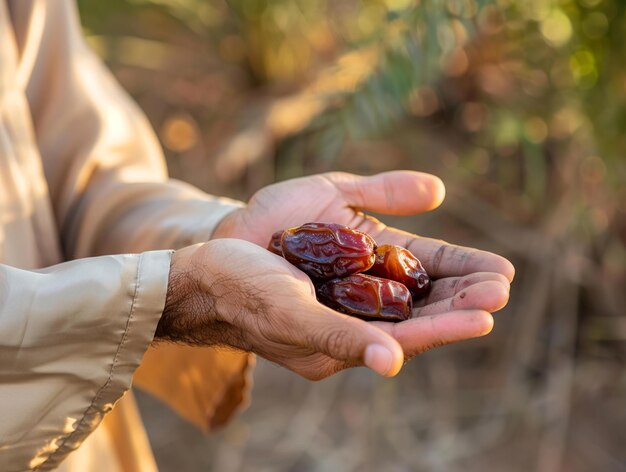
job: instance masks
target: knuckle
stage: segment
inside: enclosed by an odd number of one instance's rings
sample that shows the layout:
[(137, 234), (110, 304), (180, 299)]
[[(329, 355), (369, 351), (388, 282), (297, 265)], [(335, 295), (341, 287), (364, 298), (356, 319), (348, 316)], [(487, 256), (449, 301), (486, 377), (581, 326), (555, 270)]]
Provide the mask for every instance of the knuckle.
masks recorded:
[(458, 293), (467, 288), (477, 283), (477, 281), (471, 276), (467, 276), (460, 279), (460, 280), (456, 287), (455, 292), (456, 293)]
[(326, 332), (323, 332), (318, 335), (318, 341), (316, 345), (324, 352), (336, 359), (346, 359), (350, 358), (354, 348), (354, 341), (351, 332), (344, 326), (338, 326)]
[(458, 309), (462, 308), (467, 305), (467, 301), (465, 300), (468, 294), (467, 290), (463, 290), (454, 295), (451, 300), (451, 304), (450, 309)]
[(298, 374), (299, 375), (307, 380), (314, 382), (317, 382), (326, 378), (327, 376), (323, 373), (319, 371), (311, 370), (303, 370), (305, 371), (297, 372)]
[(299, 366), (293, 370), (299, 375), (310, 381), (316, 382), (325, 379), (346, 368), (345, 363), (341, 361), (337, 361), (324, 355), (315, 354), (302, 360)]
[(340, 171), (333, 171), (329, 172), (326, 172), (320, 175), (324, 178), (330, 181), (334, 184), (336, 181), (347, 180), (351, 178), (352, 177), (349, 173)]
[(433, 349), (444, 346), (449, 342), (441, 340), (437, 340), (421, 346), (417, 349), (405, 355), (405, 362), (406, 362), (417, 356), (425, 353)]
[(440, 266), (445, 255), (449, 250), (450, 246), (443, 244), (437, 250), (434, 254), (432, 260), (432, 273), (436, 273), (440, 272)]

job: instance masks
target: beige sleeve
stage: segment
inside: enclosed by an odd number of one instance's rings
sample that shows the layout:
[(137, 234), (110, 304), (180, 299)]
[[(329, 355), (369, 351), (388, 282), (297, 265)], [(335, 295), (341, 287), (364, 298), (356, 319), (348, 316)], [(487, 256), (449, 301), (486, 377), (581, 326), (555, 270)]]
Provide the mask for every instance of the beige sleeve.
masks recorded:
[[(27, 89), (33, 117), (37, 141), (43, 157), (45, 171), (66, 257), (75, 258), (105, 254), (134, 253), (157, 249), (173, 249), (208, 240), (218, 222), (227, 214), (241, 207), (243, 203), (208, 195), (189, 185), (168, 179), (161, 149), (145, 117), (119, 86), (84, 42), (74, 2), (70, 0), (47, 0), (38, 4), (46, 11)], [(149, 350), (136, 383), (165, 401), (180, 414), (205, 429), (223, 423), (241, 402), (249, 385), (247, 372), (253, 356), (240, 352), (223, 353), (213, 348), (188, 348), (171, 345)], [(164, 369), (163, 357), (178, 360)], [(28, 22), (29, 12), (23, 12), (23, 22)], [(172, 375), (172, 369), (177, 369), (177, 375)]]
[(155, 251), (136, 255), (109, 256), (73, 261), (37, 271), (25, 271), (0, 264), (0, 470), (6, 472), (53, 469), (95, 429), (103, 417), (130, 386), (132, 377), (152, 339), (162, 312), (172, 251)]
[(120, 87), (86, 44), (82, 34), (74, 2), (69, 0), (49, 0), (41, 3), (46, 10), (46, 19), (38, 44), (38, 50), (27, 87), (27, 93), (33, 116), (37, 141), (43, 157), (45, 171), (66, 257), (71, 258), (159, 249), (174, 249), (209, 239), (215, 226), (228, 213), (240, 207), (243, 203), (208, 195), (189, 185), (168, 179), (160, 146), (144, 115)]

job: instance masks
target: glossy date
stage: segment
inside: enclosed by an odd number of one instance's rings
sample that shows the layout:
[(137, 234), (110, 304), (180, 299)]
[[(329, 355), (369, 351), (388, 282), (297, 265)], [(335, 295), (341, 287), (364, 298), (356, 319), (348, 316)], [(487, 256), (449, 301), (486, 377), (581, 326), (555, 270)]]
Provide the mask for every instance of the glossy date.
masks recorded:
[(356, 274), (347, 277), (332, 279), (318, 285), (316, 289), (318, 299), (326, 305), (340, 312), (368, 320), (403, 321), (411, 318), (412, 301), (410, 292), (403, 284), (390, 280), (363, 274)]
[(274, 233), (268, 245), (268, 250), (283, 257), (302, 270), (314, 280), (318, 301), (340, 312), (368, 320), (401, 321), (411, 318), (412, 301), (425, 296), (431, 288), (431, 280), (418, 259), (409, 251), (399, 246), (389, 245), (376, 246), (375, 242), (369, 235), (338, 224), (308, 223), (301, 226)]
[(368, 274), (400, 282), (408, 288), (414, 298), (420, 298), (425, 296), (429, 291), (431, 286), (431, 282), (430, 278), (424, 269), (420, 261), (409, 251), (403, 247), (391, 245), (382, 245), (376, 249), (374, 265), (367, 272)]
[(280, 243), (282, 254), (288, 261), (314, 279), (324, 279), (347, 276), (368, 270), (374, 263), (375, 242), (368, 234), (337, 224), (315, 223), (308, 223), (301, 226), (285, 230), (282, 235)]

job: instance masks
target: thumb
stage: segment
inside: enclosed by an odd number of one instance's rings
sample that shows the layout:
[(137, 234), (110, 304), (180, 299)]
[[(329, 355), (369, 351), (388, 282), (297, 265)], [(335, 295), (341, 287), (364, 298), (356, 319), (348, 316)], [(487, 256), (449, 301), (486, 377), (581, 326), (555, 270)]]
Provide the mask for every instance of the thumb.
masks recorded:
[(395, 215), (410, 215), (432, 210), (440, 205), (445, 197), (445, 187), (442, 181), (436, 176), (424, 173), (412, 171), (391, 171), (365, 177), (346, 173), (336, 172), (324, 174), (327, 179), (331, 181), (347, 203), (351, 206), (363, 210)]
[[(316, 302), (316, 312), (314, 316), (304, 316), (299, 317), (300, 324), (299, 331), (304, 334), (303, 339), (308, 347), (344, 363), (364, 365), (383, 376), (395, 376), (400, 370), (404, 361), (404, 353), (398, 341), (378, 327), (362, 320), (338, 313)], [(299, 313), (307, 313), (303, 310)]]

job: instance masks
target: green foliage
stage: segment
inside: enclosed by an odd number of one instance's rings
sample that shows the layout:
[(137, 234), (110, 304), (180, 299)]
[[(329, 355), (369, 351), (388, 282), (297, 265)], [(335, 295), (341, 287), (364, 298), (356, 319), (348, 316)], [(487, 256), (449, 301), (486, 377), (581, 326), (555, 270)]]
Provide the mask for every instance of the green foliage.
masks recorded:
[[(490, 198), (504, 209), (537, 221), (575, 187), (580, 205), (591, 210), (572, 218), (572, 228), (588, 225), (584, 218), (596, 218), (595, 231), (601, 234), (615, 217), (623, 214), (620, 190), (626, 178), (624, 159), (626, 141), (626, 4), (618, 0), (478, 0), (234, 0), (210, 2), (205, 0), (79, 0), (86, 30), (96, 38), (110, 63), (157, 69), (178, 53), (172, 48), (177, 44), (198, 52), (197, 64), (210, 58), (213, 67), (234, 67), (248, 78), (238, 92), (244, 97), (298, 95), (321, 76), (330, 75), (335, 83), (318, 88), (326, 106), (278, 141), (278, 159), (287, 169), (334, 168), (346, 144), (374, 138), (400, 142), (398, 130), (408, 127), (424, 130), (436, 125), (436, 133), (414, 133), (421, 146), (429, 148), (428, 139), (454, 143), (454, 173), (471, 188), (498, 187), (509, 199)], [(428, 156), (429, 161), (442, 158), (435, 153)], [(418, 158), (414, 167), (425, 167)], [(246, 113), (246, 107), (231, 112)]]

